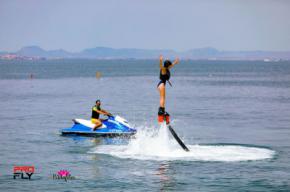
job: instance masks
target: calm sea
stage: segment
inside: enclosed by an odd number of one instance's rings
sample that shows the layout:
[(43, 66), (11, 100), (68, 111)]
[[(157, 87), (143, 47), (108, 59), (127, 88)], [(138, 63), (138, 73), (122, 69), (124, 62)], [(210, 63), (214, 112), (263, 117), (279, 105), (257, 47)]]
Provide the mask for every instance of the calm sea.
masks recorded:
[[(207, 192), (226, 191), (290, 191), (290, 62), (230, 61), (183, 61), (172, 69), (171, 81), (174, 87), (167, 86), (166, 108), (171, 115), (172, 126), (190, 149), (190, 152), (183, 152), (165, 127), (160, 127), (157, 123), (157, 113), (159, 97), (156, 87), (159, 73), (157, 60), (58, 60), (36, 61), (2, 61), (0, 68), (0, 191), (180, 191), (203, 191)], [(103, 108), (128, 120), (138, 131), (137, 135), (132, 139), (107, 138), (64, 137), (59, 134), (60, 129), (72, 126), (72, 118), (89, 119), (92, 107), (96, 99), (101, 99)], [(14, 165), (31, 165), (36, 168), (31, 180), (17, 178), (13, 180), (13, 169)], [(75, 180), (55, 180), (52, 176), (60, 170), (68, 170)], [(96, 79), (96, 72), (102, 77)]]

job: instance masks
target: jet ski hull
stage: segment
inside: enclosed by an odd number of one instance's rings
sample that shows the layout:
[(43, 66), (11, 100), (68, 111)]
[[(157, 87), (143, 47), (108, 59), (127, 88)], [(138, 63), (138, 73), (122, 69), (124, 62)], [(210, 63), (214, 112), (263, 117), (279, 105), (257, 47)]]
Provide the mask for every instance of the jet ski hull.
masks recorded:
[[(99, 137), (107, 137), (126, 136), (130, 136), (135, 134), (136, 133), (136, 129), (132, 128), (125, 120), (119, 117), (109, 117), (108, 119), (103, 121), (103, 126), (93, 131), (94, 124), (87, 120), (79, 119), (74, 119), (74, 125), (70, 128), (66, 128), (61, 130), (61, 134), (64, 135), (78, 135), (82, 136)], [(121, 122), (124, 121), (126, 122)]]

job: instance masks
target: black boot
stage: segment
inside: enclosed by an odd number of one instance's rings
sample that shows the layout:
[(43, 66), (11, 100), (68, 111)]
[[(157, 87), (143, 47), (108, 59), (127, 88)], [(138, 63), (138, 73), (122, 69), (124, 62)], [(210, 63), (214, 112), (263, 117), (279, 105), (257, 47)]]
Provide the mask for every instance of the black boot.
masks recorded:
[(163, 107), (159, 107), (158, 114), (159, 115), (164, 115), (165, 113), (165, 108)]

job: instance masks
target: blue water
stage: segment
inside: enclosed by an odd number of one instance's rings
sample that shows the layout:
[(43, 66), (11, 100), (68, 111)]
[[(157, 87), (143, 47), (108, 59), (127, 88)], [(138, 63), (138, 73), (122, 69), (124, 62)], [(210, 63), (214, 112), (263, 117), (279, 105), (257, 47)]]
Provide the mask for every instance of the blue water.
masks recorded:
[[(224, 61), (183, 61), (172, 70), (172, 87), (167, 86), (167, 109), (171, 115), (172, 125), (178, 134), (190, 148), (190, 153), (183, 152), (165, 127), (160, 127), (156, 122), (156, 115), (159, 101), (156, 86), (158, 82), (158, 61), (128, 60), (101, 61), (91, 60), (49, 60), (45, 61), (0, 61), (0, 191), (290, 191), (290, 62)], [(97, 98), (102, 99), (102, 107), (125, 118), (138, 129), (137, 135), (131, 139), (90, 138), (80, 137), (64, 137), (59, 134), (59, 129), (72, 126), (72, 118), (89, 118), (91, 108)], [(37, 171), (30, 180), (13, 179), (13, 165), (33, 165)], [(69, 170), (76, 179), (67, 181), (52, 179), (52, 175), (62, 169)], [(100, 80), (95, 77), (96, 72), (102, 72)], [(33, 79), (28, 78), (33, 74)]]

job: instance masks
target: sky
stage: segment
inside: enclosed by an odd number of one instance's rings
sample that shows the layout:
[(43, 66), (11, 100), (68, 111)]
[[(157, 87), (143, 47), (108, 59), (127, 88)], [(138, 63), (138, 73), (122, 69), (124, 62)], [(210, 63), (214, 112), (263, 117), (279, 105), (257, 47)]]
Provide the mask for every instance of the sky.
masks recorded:
[(60, 49), (75, 52), (88, 48), (100, 46), (116, 48), (166, 49), (181, 51), (198, 48), (213, 47), (222, 50), (234, 51), (243, 50), (247, 51), (254, 50), (283, 51), (290, 51), (290, 0), (285, 0), (0, 0), (0, 51), (15, 51), (24, 46), (37, 45), (47, 50)]

